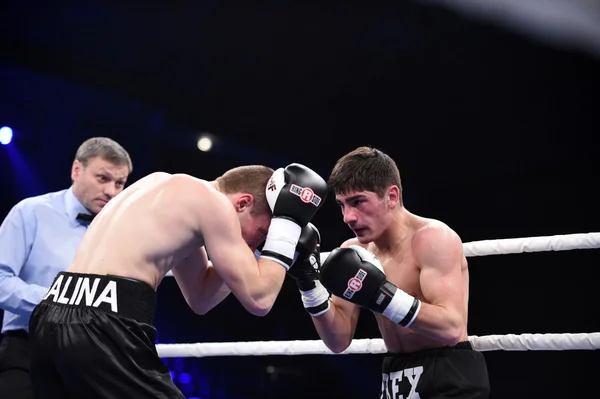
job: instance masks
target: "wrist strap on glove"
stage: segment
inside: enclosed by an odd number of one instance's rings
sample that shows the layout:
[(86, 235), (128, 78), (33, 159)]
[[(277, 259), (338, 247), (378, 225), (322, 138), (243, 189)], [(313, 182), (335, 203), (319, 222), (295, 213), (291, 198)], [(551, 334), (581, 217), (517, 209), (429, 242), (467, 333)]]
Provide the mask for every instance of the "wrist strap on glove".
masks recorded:
[(396, 323), (404, 327), (409, 327), (417, 317), (421, 307), (421, 301), (386, 281), (383, 286), (381, 292), (391, 296), (389, 303), (381, 313), (384, 316)]
[(314, 282), (316, 287), (308, 291), (300, 291), (303, 304), (306, 311), (313, 316), (318, 316), (328, 311), (330, 307), (330, 301), (331, 295), (327, 289), (317, 280)]
[(292, 264), (295, 254), (295, 249), (301, 233), (301, 226), (290, 220), (283, 218), (274, 218), (271, 222), (271, 224), (260, 256), (268, 258), (281, 264), (287, 271)]

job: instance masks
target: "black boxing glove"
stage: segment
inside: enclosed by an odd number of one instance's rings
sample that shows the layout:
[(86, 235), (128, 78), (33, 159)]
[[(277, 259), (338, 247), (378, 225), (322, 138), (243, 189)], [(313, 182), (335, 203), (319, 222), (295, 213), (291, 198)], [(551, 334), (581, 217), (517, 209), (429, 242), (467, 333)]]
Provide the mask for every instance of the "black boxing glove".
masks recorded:
[(341, 298), (377, 313), (381, 314), (396, 323), (404, 327), (409, 327), (417, 317), (421, 306), (421, 301), (398, 288), (387, 280), (381, 264), (375, 255), (369, 251), (357, 245), (353, 245), (348, 248), (337, 248), (332, 251), (322, 264), (320, 274), (320, 280), (324, 287)]
[(330, 304), (330, 293), (322, 285), (319, 280), (320, 258), (320, 234), (318, 230), (312, 223), (308, 223), (303, 229), (297, 245), (296, 254), (296, 259), (292, 266), (288, 271), (288, 274), (295, 279), (300, 291), (305, 310), (314, 317), (322, 314), (329, 310)]
[(266, 187), (266, 197), (273, 214), (267, 237), (260, 255), (267, 257), (279, 263), (288, 270), (293, 261), (295, 251), (302, 229), (312, 218), (325, 201), (327, 194), (327, 184), (323, 178), (307, 167), (297, 163), (293, 163), (284, 168), (277, 169), (269, 180)]
[(266, 196), (273, 213), (273, 218), (285, 218), (293, 221), (297, 224), (303, 227), (311, 220), (323, 203), (327, 195), (327, 185), (324, 179), (319, 175), (306, 166), (297, 163), (293, 163), (284, 168), (280, 168), (275, 171), (267, 184), (266, 191)]

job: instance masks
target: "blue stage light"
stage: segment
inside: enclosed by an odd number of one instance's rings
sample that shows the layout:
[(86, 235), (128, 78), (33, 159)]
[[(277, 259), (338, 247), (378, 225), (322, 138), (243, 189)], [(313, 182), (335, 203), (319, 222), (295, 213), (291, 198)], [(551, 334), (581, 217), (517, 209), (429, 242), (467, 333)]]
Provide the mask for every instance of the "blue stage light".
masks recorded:
[(180, 372), (184, 370), (185, 366), (185, 364), (183, 358), (173, 358), (172, 361), (172, 367), (174, 371)]
[(181, 373), (178, 378), (180, 383), (183, 384), (188, 384), (191, 382), (191, 378), (192, 379), (190, 374), (183, 372), (185, 373)]

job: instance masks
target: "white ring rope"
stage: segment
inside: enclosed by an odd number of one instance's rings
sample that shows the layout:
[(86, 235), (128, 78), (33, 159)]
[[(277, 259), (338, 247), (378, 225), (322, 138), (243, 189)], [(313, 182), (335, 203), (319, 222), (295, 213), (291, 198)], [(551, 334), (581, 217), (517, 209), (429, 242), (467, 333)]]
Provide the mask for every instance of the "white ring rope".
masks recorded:
[[(172, 344), (157, 344), (156, 348), (160, 357), (254, 356), (275, 355), (334, 355), (321, 340), (296, 340), (294, 341), (272, 341)], [(464, 254), (468, 257), (509, 254), (529, 252), (559, 251), (600, 248), (600, 233), (585, 233), (560, 235), (476, 241), (463, 244)], [(600, 332), (588, 333), (538, 334), (470, 336), (469, 340), (477, 351), (490, 351), (499, 350), (510, 351), (543, 350), (559, 351), (564, 350), (600, 350)], [(342, 354), (386, 353), (387, 349), (382, 339), (355, 339)], [(324, 252), (320, 254), (323, 261), (330, 252)]]
[(583, 249), (591, 249), (600, 248), (600, 233), (584, 233), (580, 234), (576, 234), (545, 236), (521, 238), (489, 240), (477, 241), (463, 244), (464, 255), (468, 257), (510, 254), (529, 252), (560, 251)]
[[(530, 252), (559, 251), (582, 249), (591, 249), (600, 248), (600, 233), (580, 233), (572, 234), (547, 236), (516, 238), (474, 241), (463, 244), (464, 256), (469, 257), (495, 255), (512, 254)], [(330, 252), (321, 252), (321, 261), (325, 260)], [(166, 276), (172, 276), (171, 271)]]
[[(157, 344), (156, 346), (159, 356), (163, 358), (180, 357), (242, 356), (293, 355), (334, 355), (321, 340), (295, 340), (291, 341), (265, 341), (177, 344)], [(479, 351), (493, 351), (497, 350), (514, 351), (537, 350), (593, 350), (600, 349), (600, 333), (584, 333), (572, 334), (536, 334), (475, 336), (470, 336), (469, 340), (475, 349)], [(347, 349), (339, 354), (378, 354), (388, 352), (382, 339), (355, 339)]]
[[(530, 252), (559, 251), (582, 249), (591, 249), (600, 248), (600, 233), (583, 233), (579, 234), (574, 234), (532, 237), (505, 239), (486, 240), (469, 242), (463, 244), (463, 249), (465, 257), (512, 254)], [(324, 261), (330, 252), (323, 252), (320, 259)]]

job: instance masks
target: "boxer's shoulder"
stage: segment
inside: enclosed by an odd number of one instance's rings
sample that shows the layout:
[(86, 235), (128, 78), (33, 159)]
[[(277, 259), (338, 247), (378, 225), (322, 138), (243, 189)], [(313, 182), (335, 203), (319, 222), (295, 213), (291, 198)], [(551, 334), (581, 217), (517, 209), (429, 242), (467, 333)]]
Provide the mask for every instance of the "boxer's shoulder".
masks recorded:
[(460, 238), (456, 232), (445, 223), (436, 219), (420, 218), (419, 223), (416, 228), (413, 235), (413, 246), (431, 241), (447, 240), (452, 241), (460, 240)]
[(188, 174), (180, 173), (169, 175), (169, 178), (168, 182), (176, 188), (185, 188), (195, 190), (210, 190), (215, 191), (213, 185), (208, 181), (204, 179), (198, 178)]
[(188, 212), (201, 215), (204, 218), (214, 218), (235, 217), (236, 213), (234, 208), (231, 202), (226, 195), (217, 189), (212, 182), (184, 174), (174, 174), (170, 179), (170, 188), (178, 199), (181, 204), (188, 208)]
[(211, 183), (206, 180), (194, 177), (188, 174), (181, 173), (171, 174), (160, 172), (156, 172), (158, 173), (155, 177), (151, 178), (152, 175), (148, 175), (145, 179), (149, 179), (148, 181), (149, 185), (166, 191), (170, 194), (175, 194), (182, 198), (189, 196), (196, 197), (199, 195), (208, 196), (218, 193)]
[(356, 245), (360, 246), (364, 248), (367, 248), (367, 246), (360, 243), (358, 239), (354, 237), (353, 237), (342, 242), (340, 246), (342, 248), (347, 248), (351, 246), (352, 245)]
[(412, 238), (411, 247), (412, 253), (415, 259), (419, 263), (431, 263), (431, 260), (443, 255), (454, 257), (462, 256), (462, 242), (460, 236), (452, 229), (444, 223), (436, 220), (431, 220), (424, 224), (415, 231)]

